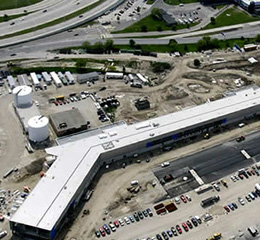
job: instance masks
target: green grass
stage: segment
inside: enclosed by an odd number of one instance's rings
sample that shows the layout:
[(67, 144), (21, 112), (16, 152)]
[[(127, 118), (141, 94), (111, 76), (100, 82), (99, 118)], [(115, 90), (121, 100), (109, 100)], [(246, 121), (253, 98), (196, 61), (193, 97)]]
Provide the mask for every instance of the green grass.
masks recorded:
[(146, 3), (150, 5), (151, 5), (157, 0), (148, 0)]
[(40, 2), (44, 0), (1, 0), (0, 6), (0, 10), (12, 9), (17, 8), (24, 7)]
[(185, 4), (190, 3), (199, 2), (199, 0), (164, 0), (165, 3), (170, 5), (174, 5)]
[[(140, 45), (143, 52), (144, 51), (157, 52), (161, 53), (165, 53), (175, 51), (173, 52), (177, 51), (182, 53), (189, 52), (197, 52), (198, 50), (197, 43), (192, 43), (194, 44), (177, 44), (174, 49), (171, 46), (167, 45)], [(220, 40), (219, 43), (219, 48), (217, 49), (225, 49), (228, 47), (233, 47), (235, 43), (236, 44), (241, 47), (242, 47), (246, 44), (250, 43), (254, 43), (255, 38), (250, 39), (238, 39)], [(126, 50), (133, 50), (137, 48), (132, 48), (128, 45), (115, 45), (116, 48), (118, 48)]]
[(220, 27), (227, 26), (244, 23), (255, 21), (259, 21), (260, 19), (260, 17), (254, 17), (244, 11), (243, 11), (236, 7), (232, 7), (232, 8), (226, 10), (216, 18), (216, 23), (214, 24), (209, 24), (204, 28), (202, 29), (210, 29)]
[[(148, 15), (148, 16), (144, 18), (130, 26), (120, 31), (114, 32), (115, 33), (127, 33), (138, 32), (142, 32), (142, 26), (147, 26), (147, 32), (154, 31), (158, 31), (159, 26), (160, 27), (162, 31), (168, 30), (172, 30), (172, 27), (168, 26), (167, 25), (164, 21), (156, 19), (155, 19), (150, 15)], [(187, 25), (183, 24), (177, 24), (176, 29), (177, 30), (183, 29), (187, 28)], [(198, 24), (199, 23), (192, 23), (191, 22), (190, 27), (192, 27)]]
[(9, 21), (10, 20), (11, 20), (25, 16), (29, 14), (30, 13), (21, 13), (23, 14), (11, 15), (7, 17), (8, 18), (1, 16), (0, 17), (0, 23)]
[(73, 18), (85, 13), (86, 12), (94, 8), (106, 0), (99, 0), (99, 1), (92, 4), (91, 5), (77, 11), (63, 17), (46, 23), (32, 28), (27, 29), (17, 32), (0, 37), (0, 39), (3, 39), (8, 38), (25, 34), (36, 31), (42, 29), (52, 26), (56, 25), (65, 21)]

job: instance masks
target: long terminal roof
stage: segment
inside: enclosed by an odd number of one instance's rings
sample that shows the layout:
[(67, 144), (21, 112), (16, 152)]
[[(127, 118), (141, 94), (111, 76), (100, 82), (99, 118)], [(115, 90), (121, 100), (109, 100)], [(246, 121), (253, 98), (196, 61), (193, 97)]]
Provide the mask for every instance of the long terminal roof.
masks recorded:
[(57, 156), (57, 160), (53, 164), (46, 174), (37, 184), (23, 204), (12, 217), (10, 221), (48, 230), (52, 230), (61, 215), (70, 202), (74, 194), (89, 172), (101, 153), (106, 152), (102, 145), (103, 143), (112, 142), (114, 146), (113, 151), (122, 147), (145, 140), (148, 142), (153, 138), (166, 133), (192, 126), (203, 121), (212, 120), (219, 117), (223, 117), (229, 114), (260, 104), (260, 89), (251, 88), (239, 91), (232, 95), (216, 101), (207, 103), (163, 116), (148, 120), (143, 122), (130, 125), (125, 124), (113, 126), (109, 129), (105, 129), (102, 134), (98, 134), (93, 136), (47, 149), (46, 152)]

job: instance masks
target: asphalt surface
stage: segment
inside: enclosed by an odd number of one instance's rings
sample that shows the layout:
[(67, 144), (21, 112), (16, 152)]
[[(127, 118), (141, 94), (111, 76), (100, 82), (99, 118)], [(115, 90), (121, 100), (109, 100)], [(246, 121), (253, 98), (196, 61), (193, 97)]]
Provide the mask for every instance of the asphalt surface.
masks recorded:
[[(241, 142), (237, 142), (234, 140), (227, 142), (217, 146), (177, 160), (170, 162), (170, 166), (163, 168), (158, 168), (154, 170), (154, 174), (159, 180), (168, 174), (173, 174), (174, 180), (164, 185), (165, 189), (171, 197), (173, 197), (189, 191), (199, 186), (199, 185), (191, 175), (188, 170), (194, 169), (204, 182), (205, 183), (210, 183), (222, 178), (227, 175), (231, 174), (239, 169), (244, 168), (260, 160), (260, 150), (259, 146), (260, 138), (260, 131), (247, 136), (245, 141)], [(252, 158), (248, 160), (241, 154), (241, 150), (245, 150)], [(183, 176), (188, 177), (188, 181), (183, 181)]]

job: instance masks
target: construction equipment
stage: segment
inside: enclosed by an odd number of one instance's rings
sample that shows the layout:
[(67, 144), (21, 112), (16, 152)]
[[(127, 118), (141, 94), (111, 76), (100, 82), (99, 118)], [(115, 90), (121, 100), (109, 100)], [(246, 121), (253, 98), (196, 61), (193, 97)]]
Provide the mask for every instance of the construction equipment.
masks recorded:
[(221, 233), (215, 233), (210, 237), (205, 240), (217, 240), (221, 238), (222, 237)]

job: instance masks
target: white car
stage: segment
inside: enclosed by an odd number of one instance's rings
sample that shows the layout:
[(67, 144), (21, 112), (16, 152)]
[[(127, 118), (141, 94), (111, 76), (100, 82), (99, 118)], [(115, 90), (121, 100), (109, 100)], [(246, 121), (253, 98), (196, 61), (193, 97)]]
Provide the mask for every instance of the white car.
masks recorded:
[(175, 197), (174, 199), (176, 204), (180, 204), (180, 198), (179, 197)]
[(170, 165), (170, 163), (169, 162), (165, 162), (161, 164), (161, 167), (166, 167)]
[(121, 226), (124, 226), (124, 221), (121, 219), (118, 220)]
[(124, 219), (127, 225), (130, 224), (130, 221), (128, 217), (124, 217)]
[(187, 194), (186, 193), (186, 197), (188, 201), (191, 201), (191, 197)]
[(7, 231), (1, 231), (0, 234), (0, 239), (4, 238), (7, 234)]
[(244, 199), (240, 197), (238, 197), (238, 200), (241, 205), (244, 205), (245, 203)]

